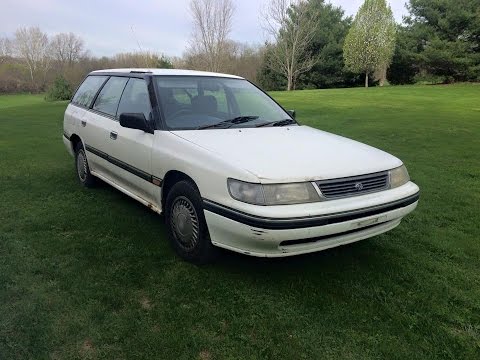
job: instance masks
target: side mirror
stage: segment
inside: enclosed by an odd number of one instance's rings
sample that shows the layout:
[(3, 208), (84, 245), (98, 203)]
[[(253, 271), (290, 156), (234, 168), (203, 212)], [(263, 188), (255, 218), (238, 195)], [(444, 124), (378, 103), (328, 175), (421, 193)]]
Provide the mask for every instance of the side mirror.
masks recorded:
[(295, 120), (296, 118), (296, 111), (294, 110), (287, 110), (287, 111), (291, 117)]
[(154, 133), (153, 132), (148, 123), (143, 113), (122, 113), (119, 117), (119, 121), (121, 126), (126, 128), (142, 130), (142, 131), (150, 133)]

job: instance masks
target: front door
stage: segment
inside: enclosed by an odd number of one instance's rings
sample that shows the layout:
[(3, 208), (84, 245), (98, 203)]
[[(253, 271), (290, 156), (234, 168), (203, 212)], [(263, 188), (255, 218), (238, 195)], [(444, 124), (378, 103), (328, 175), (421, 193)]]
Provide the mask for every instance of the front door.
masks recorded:
[(114, 165), (113, 170), (114, 181), (118, 183), (124, 188), (147, 201), (155, 204), (158, 197), (159, 189), (158, 184), (154, 184), (152, 177), (152, 172), (151, 155), (154, 135), (140, 130), (124, 128), (119, 124), (118, 119), (121, 113), (143, 113), (147, 120), (152, 120), (152, 113), (147, 86), (145, 80), (136, 78), (130, 78), (123, 92), (118, 108), (116, 120), (110, 124), (109, 133), (112, 145), (110, 151), (111, 161)]

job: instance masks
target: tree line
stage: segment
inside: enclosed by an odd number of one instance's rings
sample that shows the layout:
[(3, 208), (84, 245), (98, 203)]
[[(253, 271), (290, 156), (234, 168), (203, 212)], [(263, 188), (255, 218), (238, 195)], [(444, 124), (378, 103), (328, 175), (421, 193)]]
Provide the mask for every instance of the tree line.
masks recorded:
[(12, 38), (0, 38), (0, 93), (33, 92), (42, 92), (60, 76), (73, 88), (91, 71), (104, 68), (125, 67), (174, 67), (169, 58), (159, 54), (150, 52), (132, 53), (120, 53), (110, 57), (93, 57), (86, 47), (83, 39), (72, 33), (60, 33), (50, 37), (38, 27), (18, 28)]
[(160, 53), (142, 51), (118, 54), (110, 57), (96, 57), (89, 52), (82, 38), (72, 33), (62, 33), (49, 36), (37, 27), (20, 28), (9, 38), (0, 38), (0, 93), (45, 91), (60, 75), (70, 87), (75, 87), (88, 72), (101, 68), (134, 67), (183, 68), (238, 74), (269, 90), (344, 87), (392, 84), (433, 83), (448, 83), (460, 81), (480, 81), (480, 0), (410, 0), (407, 4), (408, 14), (400, 25), (395, 22), (391, 8), (385, 0), (365, 0), (355, 17), (346, 16), (343, 9), (324, 0), (268, 0), (260, 17), (266, 40), (260, 44), (243, 44), (231, 40), (235, 10), (234, 0), (191, 0), (189, 7), (193, 28), (190, 40), (182, 57), (168, 57)]

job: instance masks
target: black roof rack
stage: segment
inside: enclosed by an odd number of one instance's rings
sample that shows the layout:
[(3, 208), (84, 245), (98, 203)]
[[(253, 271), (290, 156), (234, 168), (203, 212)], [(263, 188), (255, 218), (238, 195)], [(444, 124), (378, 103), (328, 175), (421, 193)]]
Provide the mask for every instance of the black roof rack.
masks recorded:
[(130, 73), (140, 73), (138, 74), (147, 73), (153, 73), (150, 71), (144, 71), (132, 70), (134, 71), (130, 71)]

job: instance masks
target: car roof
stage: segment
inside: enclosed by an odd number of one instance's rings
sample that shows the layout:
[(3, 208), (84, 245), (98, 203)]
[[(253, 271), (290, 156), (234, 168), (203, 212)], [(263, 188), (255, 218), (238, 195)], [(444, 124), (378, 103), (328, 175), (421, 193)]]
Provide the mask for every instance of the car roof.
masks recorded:
[(169, 69), (147, 68), (122, 68), (120, 69), (109, 69), (92, 71), (89, 75), (94, 75), (123, 74), (148, 74), (160, 76), (197, 76), (214, 77), (218, 77), (238, 79), (244, 79), (238, 76), (226, 74), (210, 72), (176, 69)]

